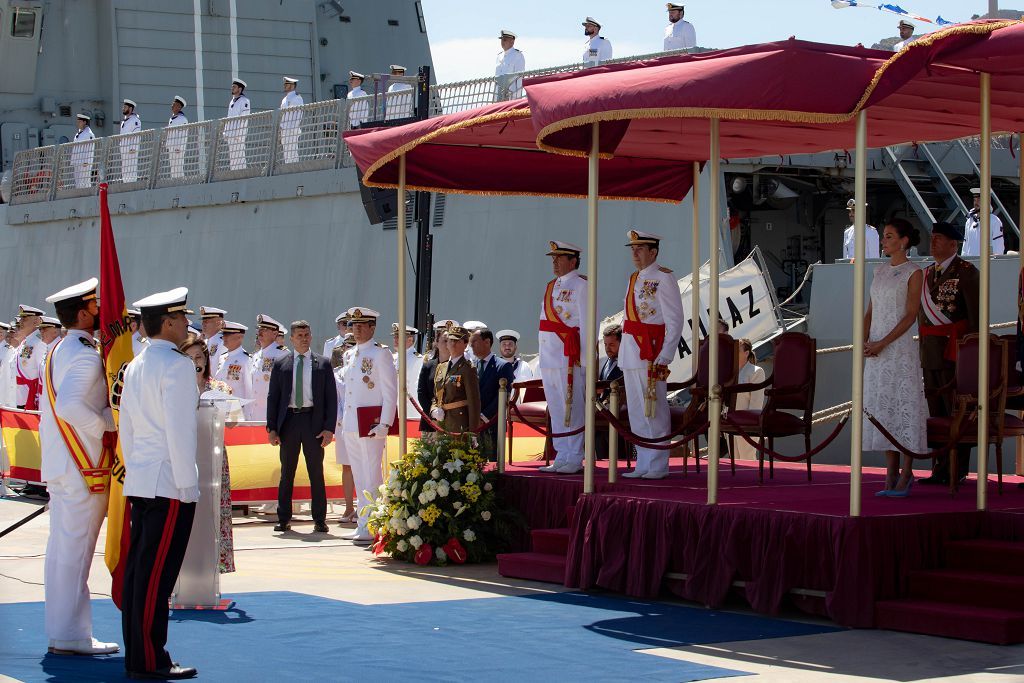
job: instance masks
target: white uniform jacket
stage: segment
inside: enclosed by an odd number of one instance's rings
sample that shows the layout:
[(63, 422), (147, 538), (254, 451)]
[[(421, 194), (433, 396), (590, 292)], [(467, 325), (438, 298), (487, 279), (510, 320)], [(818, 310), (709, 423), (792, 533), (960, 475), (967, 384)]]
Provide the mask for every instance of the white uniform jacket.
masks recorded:
[[(961, 256), (980, 256), (980, 237), (981, 233), (980, 216), (978, 211), (971, 209), (965, 221), (964, 240)], [(993, 213), (990, 218), (991, 255), (1003, 254), (1005, 251), (1004, 247), (1003, 228), (1001, 220)]]
[[(653, 263), (640, 271), (631, 293), (627, 288), (626, 297), (634, 297), (637, 313), (644, 324), (663, 324), (665, 328), (664, 342), (656, 357), (656, 363), (667, 366), (675, 359), (684, 321), (684, 314), (680, 291), (672, 271)], [(645, 369), (647, 361), (641, 360), (639, 347), (634, 336), (624, 330), (618, 358), (619, 367), (624, 370)]]
[(394, 423), (397, 406), (397, 378), (391, 353), (371, 340), (346, 351), (341, 380), (344, 385), (344, 413), (342, 417), (342, 431), (347, 432), (358, 433), (357, 409), (361, 407), (376, 406), (382, 407), (379, 423), (389, 425)]
[(125, 465), (124, 495), (149, 498), (160, 497), (183, 500), (180, 490), (194, 489), (198, 484), (198, 471), (196, 463), (198, 415), (198, 392), (195, 367), (191, 359), (166, 340), (153, 339), (140, 356), (132, 360), (125, 369), (120, 407), (119, 430)]
[(116, 429), (108, 403), (108, 394), (102, 362), (91, 335), (79, 330), (70, 330), (64, 340), (60, 341), (52, 352), (52, 376), (56, 395), (55, 410), (51, 408), (45, 388), (40, 408), (41, 478), (45, 481), (53, 480), (78, 469), (57, 426), (55, 414), (73, 428), (93, 464), (99, 465), (104, 432)]
[(347, 96), (348, 104), (348, 115), (350, 128), (357, 128), (364, 122), (369, 119), (369, 95), (360, 87), (356, 87), (348, 92)]
[[(865, 250), (866, 258), (879, 258), (880, 254), (880, 245), (877, 229), (869, 224), (865, 225)], [(854, 258), (855, 244), (855, 226), (851, 225), (844, 231), (843, 250), (843, 258), (848, 259)]]
[(249, 353), (240, 346), (234, 350), (226, 352), (220, 355), (219, 365), (213, 376), (216, 380), (224, 381), (231, 389), (233, 397), (241, 399), (251, 399), (253, 394), (252, 383), (250, 371), (251, 359)]
[(613, 55), (611, 42), (600, 36), (594, 36), (586, 40), (582, 58), (582, 62), (586, 65), (591, 64), (602, 63), (608, 60), (612, 59)]
[(251, 357), (249, 372), (250, 372), (253, 402), (247, 406), (247, 419), (255, 421), (265, 421), (267, 417), (267, 400), (269, 389), (269, 384), (273, 363), (282, 356), (288, 353), (288, 348), (275, 342), (268, 347), (259, 349)]
[(520, 357), (517, 356), (511, 360), (503, 359), (499, 359), (499, 362), (513, 365), (514, 381), (519, 382), (528, 381), (534, 379), (534, 374), (532, 369), (526, 361)]
[(665, 30), (663, 44), (663, 49), (666, 51), (686, 49), (690, 49), (696, 47), (696, 43), (695, 30), (692, 24), (682, 19), (675, 23), (669, 23)]
[[(233, 118), (246, 116), (251, 113), (250, 101), (248, 97), (243, 94), (229, 100), (227, 118)], [(243, 137), (247, 134), (248, 122), (247, 118), (238, 121), (228, 122), (224, 125), (224, 135), (227, 137)]]
[(216, 371), (219, 367), (220, 357), (224, 350), (223, 345), (223, 338), (221, 332), (217, 332), (213, 336), (206, 340), (207, 347), (210, 357), (211, 367), (211, 371)]
[(17, 348), (10, 345), (6, 340), (0, 343), (0, 405), (11, 407), (16, 407), (16, 389), (14, 365), (17, 357)]
[(413, 88), (410, 84), (403, 82), (391, 83), (387, 90), (388, 95), (386, 98), (386, 120), (412, 117), (414, 109), (414, 99)]
[(132, 336), (132, 340), (133, 356), (138, 356), (148, 344), (148, 339), (141, 335), (139, 331), (136, 331)]
[[(585, 340), (585, 332), (582, 328), (586, 319), (586, 305), (587, 281), (575, 270), (556, 279), (551, 293), (551, 304), (561, 321), (567, 326), (580, 328), (581, 344), (581, 366), (585, 365), (586, 354), (582, 349), (582, 344)], [(567, 369), (568, 359), (564, 352), (564, 346), (560, 337), (554, 332), (540, 331), (538, 339), (540, 360), (538, 367), (542, 369)], [(545, 303), (542, 299), (540, 314), (540, 321), (546, 320)]]
[[(497, 52), (495, 74), (499, 87), (499, 95), (503, 98), (517, 98), (521, 96), (522, 78), (501, 78), (513, 74), (520, 74), (526, 71), (525, 57), (521, 51), (513, 47), (508, 50)], [(503, 85), (505, 92), (500, 92)]]
[[(166, 147), (169, 149), (184, 151), (188, 131), (182, 130), (176, 131), (168, 131), (166, 135)], [(187, 118), (184, 113), (180, 112), (178, 114), (172, 115), (168, 121), (167, 128), (174, 128), (183, 126), (189, 123)]]
[[(280, 119), (280, 126), (281, 130), (290, 129), (300, 128), (303, 115), (301, 110), (282, 112)], [(281, 110), (299, 107), (304, 104), (303, 98), (296, 91), (290, 91), (283, 97), (280, 106)]]
[(14, 380), (16, 388), (16, 397), (17, 405), (21, 406), (26, 404), (28, 397), (28, 387), (17, 382), (19, 377), (29, 381), (39, 379), (40, 359), (45, 355), (46, 345), (42, 340), (38, 331), (34, 331), (18, 346), (14, 365), (15, 375)]
[[(419, 414), (408, 397), (416, 398), (418, 387), (418, 381), (423, 362), (423, 358), (412, 348), (406, 349), (406, 389), (407, 395), (405, 417), (408, 419), (420, 419)], [(398, 358), (397, 354), (392, 354), (395, 372), (397, 379), (398, 367)], [(423, 408), (426, 412), (429, 407)]]

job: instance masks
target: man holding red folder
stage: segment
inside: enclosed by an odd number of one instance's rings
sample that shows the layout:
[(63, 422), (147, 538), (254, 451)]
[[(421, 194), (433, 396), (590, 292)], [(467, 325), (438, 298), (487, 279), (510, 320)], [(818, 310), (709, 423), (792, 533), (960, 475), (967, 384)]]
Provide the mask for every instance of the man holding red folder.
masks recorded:
[(280, 446), (281, 475), (278, 494), (278, 524), (273, 530), (282, 532), (290, 530), (293, 485), (300, 449), (304, 455), (311, 491), (311, 506), (315, 533), (327, 533), (326, 516), (327, 505), (323, 466), (325, 448), (333, 438), (337, 415), (337, 391), (330, 360), (310, 351), (311, 333), (309, 322), (300, 319), (290, 325), (293, 352), (283, 355), (274, 362), (269, 383), (266, 420), (270, 445)]
[(398, 387), (393, 360), (389, 351), (373, 341), (378, 312), (364, 307), (354, 307), (346, 311), (357, 346), (345, 353), (342, 370), (345, 391), (342, 421), (342, 442), (339, 447), (344, 448), (351, 465), (358, 502), (356, 508), (359, 514), (356, 529), (342, 536), (358, 545), (367, 545), (373, 540), (367, 528), (368, 515), (366, 508), (383, 482), (382, 461), (388, 433), (396, 418)]

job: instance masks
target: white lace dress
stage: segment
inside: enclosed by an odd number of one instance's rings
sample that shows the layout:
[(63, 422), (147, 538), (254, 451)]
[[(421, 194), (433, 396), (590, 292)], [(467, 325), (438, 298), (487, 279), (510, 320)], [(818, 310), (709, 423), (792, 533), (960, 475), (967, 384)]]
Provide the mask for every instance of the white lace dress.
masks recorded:
[[(916, 323), (902, 335), (883, 349), (879, 356), (865, 358), (864, 375), (864, 409), (871, 414), (898, 440), (909, 449), (918, 452), (926, 451), (926, 420), (928, 415), (918, 345), (913, 338), (917, 331)], [(910, 261), (895, 267), (885, 264), (876, 267), (870, 290), (872, 313), (869, 340), (881, 340), (895, 327), (905, 312), (910, 276), (921, 269)], [(863, 451), (897, 450), (865, 417), (863, 425)]]

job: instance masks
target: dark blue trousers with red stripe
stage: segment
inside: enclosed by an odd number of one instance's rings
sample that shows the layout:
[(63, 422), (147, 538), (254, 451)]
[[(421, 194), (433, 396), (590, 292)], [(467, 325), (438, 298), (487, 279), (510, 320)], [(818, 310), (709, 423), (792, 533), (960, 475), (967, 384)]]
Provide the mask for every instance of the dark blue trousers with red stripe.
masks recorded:
[(125, 651), (125, 666), (127, 671), (135, 673), (150, 672), (172, 666), (172, 661), (164, 646), (167, 640), (168, 614), (168, 601), (178, 576), (187, 547), (196, 507), (195, 503), (183, 503), (175, 499), (130, 497), (131, 519), (130, 543), (125, 569), (122, 609), (122, 626)]

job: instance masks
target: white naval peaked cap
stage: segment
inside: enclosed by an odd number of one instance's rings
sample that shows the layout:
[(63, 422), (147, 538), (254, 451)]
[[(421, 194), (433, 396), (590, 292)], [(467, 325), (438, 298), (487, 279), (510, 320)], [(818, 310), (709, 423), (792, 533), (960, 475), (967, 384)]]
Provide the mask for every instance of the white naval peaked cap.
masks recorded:
[(504, 38), (508, 37), (516, 40), (517, 36), (514, 32), (502, 29), (499, 34), (499, 38)]
[(127, 312), (129, 315), (136, 316), (136, 317), (141, 316), (141, 312), (138, 309), (134, 308), (126, 308)]
[(277, 331), (283, 329), (283, 326), (280, 322), (269, 316), (264, 314), (258, 314), (257, 319), (257, 327), (265, 329), (269, 329)]
[(202, 319), (217, 317), (223, 318), (226, 314), (226, 311), (222, 309), (210, 306), (200, 306), (200, 314)]
[(289, 84), (296, 84), (300, 81), (296, 78), (287, 76), (283, 76), (282, 78), (284, 83)]
[(350, 70), (349, 73), (349, 78), (357, 78), (361, 80), (365, 80), (365, 75), (361, 73), (354, 71)]
[(598, 21), (588, 15), (582, 23), (582, 25), (592, 24), (596, 26), (600, 29), (602, 25)]
[(179, 95), (175, 95), (172, 101), (173, 102), (177, 102), (181, 103), (182, 107), (187, 107), (187, 102), (183, 97)]
[[(856, 200), (852, 198), (847, 201), (846, 206), (847, 210), (854, 210), (856, 207)], [(864, 206), (866, 207), (870, 205), (866, 202), (865, 202)]]
[(248, 331), (248, 327), (240, 323), (229, 321), (225, 321), (222, 327), (221, 331), (223, 334), (240, 333), (244, 333)]
[(76, 116), (77, 119), (87, 121), (85, 122), (90, 122), (92, 117), (88, 114), (82, 113), (78, 113)]
[(288, 330), (283, 324), (279, 324), (278, 329), (279, 334), (284, 334), (288, 332)]
[(10, 323), (2, 321), (0, 321), (0, 330), (9, 331), (12, 327)]
[(131, 106), (134, 110), (134, 108), (138, 108), (136, 102), (130, 99), (126, 98), (124, 99), (123, 100), (123, 104), (126, 105)]
[(43, 316), (39, 327), (42, 329), (50, 328), (54, 329), (58, 329), (62, 326), (60, 322), (57, 318), (49, 316)]
[(247, 87), (247, 83), (243, 80), (239, 78), (236, 78), (232, 80), (232, 84), (237, 84), (244, 89)]
[(685, 9), (682, 4), (672, 3), (666, 3), (666, 9), (670, 11), (673, 10), (683, 10)]
[(976, 196), (980, 196), (981, 192), (981, 188), (979, 187), (973, 187), (969, 189), (971, 194)]
[(400, 71), (404, 72), (407, 71), (406, 67), (401, 65), (393, 64), (389, 67), (391, 71)]
[(626, 232), (629, 242), (624, 246), (645, 245), (658, 246), (663, 237), (654, 233), (631, 229)]
[(201, 336), (201, 331), (195, 327), (193, 325), (190, 320), (189, 322), (188, 331), (198, 337)]
[(448, 319), (444, 319), (435, 321), (433, 328), (435, 331), (440, 330), (444, 330), (449, 324), (454, 325), (458, 325), (458, 322), (453, 320)]
[(346, 316), (351, 323), (359, 323), (376, 322), (376, 319), (380, 317), (380, 313), (372, 309), (364, 307), (351, 307), (346, 312)]
[(341, 323), (342, 321), (346, 320), (348, 314), (347, 311), (343, 311), (345, 312), (340, 313), (335, 319), (336, 324)]
[(463, 323), (462, 327), (466, 329), (467, 331), (472, 332), (479, 330), (487, 329), (488, 328), (487, 324), (481, 321), (473, 320), (469, 320)]
[(179, 312), (187, 312), (186, 300), (189, 290), (185, 287), (178, 287), (167, 291), (152, 294), (132, 303), (132, 306), (139, 309), (143, 315), (158, 315)]
[(99, 282), (97, 278), (93, 277), (85, 281), (68, 287), (56, 293), (49, 296), (45, 299), (47, 303), (58, 304), (65, 301), (72, 300), (88, 301), (96, 298), (96, 292)]
[(917, 27), (914, 24), (906, 20), (901, 20), (898, 24), (898, 28), (908, 28), (913, 30)]
[[(411, 335), (419, 334), (419, 330), (415, 327), (410, 325), (406, 325), (405, 328), (407, 334), (413, 334)], [(392, 333), (397, 334), (399, 327), (397, 322), (392, 324)]]
[(580, 256), (582, 249), (581, 247), (572, 243), (561, 241), (553, 240), (548, 243), (550, 251), (545, 255), (563, 255)]
[(520, 333), (514, 330), (508, 329), (500, 330), (495, 334), (499, 342), (505, 339), (512, 339), (518, 343), (521, 337)]
[(35, 307), (23, 304), (19, 304), (19, 309), (17, 314), (17, 318), (23, 318), (29, 316), (42, 316), (45, 312)]

